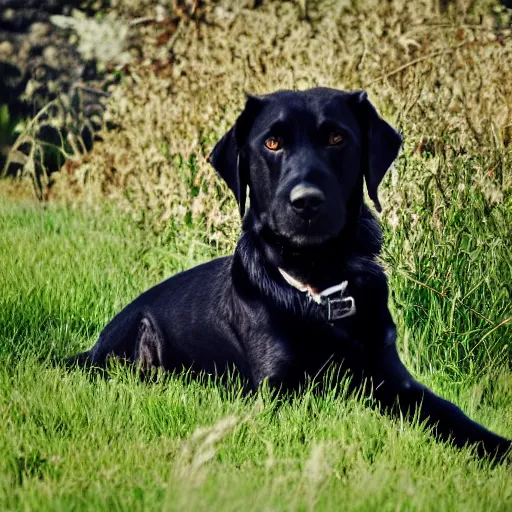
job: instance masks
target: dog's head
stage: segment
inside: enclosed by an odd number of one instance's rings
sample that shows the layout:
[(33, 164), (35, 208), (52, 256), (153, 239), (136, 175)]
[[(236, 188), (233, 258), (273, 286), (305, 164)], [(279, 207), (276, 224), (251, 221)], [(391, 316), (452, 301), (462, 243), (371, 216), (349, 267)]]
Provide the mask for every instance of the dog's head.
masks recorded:
[(250, 208), (260, 225), (269, 229), (276, 235), (299, 247), (320, 244), (338, 235), (357, 212), (350, 211), (355, 207), (360, 208), (364, 176), (369, 196), (379, 210), (378, 186), (397, 155), (401, 144), (401, 137), (389, 124), (382, 119), (363, 91), (345, 92), (324, 88), (317, 88), (302, 92), (283, 91), (260, 97), (249, 96), (244, 109), (233, 126), (216, 145), (210, 156), (210, 162), (235, 195), (243, 217), (245, 208), (247, 186), (250, 192)]

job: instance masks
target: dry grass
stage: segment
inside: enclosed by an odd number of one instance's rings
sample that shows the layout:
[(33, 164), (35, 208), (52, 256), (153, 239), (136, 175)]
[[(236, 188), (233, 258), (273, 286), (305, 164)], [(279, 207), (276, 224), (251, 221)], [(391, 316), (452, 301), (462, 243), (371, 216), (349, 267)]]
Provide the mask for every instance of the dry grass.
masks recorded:
[[(223, 238), (218, 229), (231, 235), (237, 219), (233, 203), (205, 159), (217, 139), (228, 129), (242, 106), (245, 92), (264, 93), (283, 88), (300, 89), (321, 85), (345, 89), (365, 88), (379, 108), (405, 135), (405, 155), (389, 182), (387, 218), (396, 223), (398, 213), (411, 207), (411, 198), (423, 196), (428, 181), (438, 202), (446, 195), (446, 188), (462, 185), (450, 172), (454, 160), (470, 160), (472, 176), (468, 186), (482, 188), (491, 202), (500, 202), (512, 186), (510, 139), (512, 127), (512, 34), (509, 16), (489, 1), (455, 1), (445, 13), (439, 13), (438, 2), (424, 0), (383, 2), (367, 0), (360, 2), (307, 2), (307, 20), (302, 3), (267, 1), (262, 8), (250, 9), (251, 2), (208, 2), (204, 24), (182, 19), (174, 36), (160, 44), (151, 44), (151, 28), (147, 29), (142, 64), (131, 67), (111, 99), (108, 116), (120, 128), (103, 133), (104, 141), (70, 174), (61, 173), (54, 188), (56, 196), (68, 194), (70, 189), (86, 195), (102, 194), (115, 199), (155, 227), (169, 220), (205, 219), (211, 236)], [(474, 157), (485, 153), (486, 160), (474, 163)]]

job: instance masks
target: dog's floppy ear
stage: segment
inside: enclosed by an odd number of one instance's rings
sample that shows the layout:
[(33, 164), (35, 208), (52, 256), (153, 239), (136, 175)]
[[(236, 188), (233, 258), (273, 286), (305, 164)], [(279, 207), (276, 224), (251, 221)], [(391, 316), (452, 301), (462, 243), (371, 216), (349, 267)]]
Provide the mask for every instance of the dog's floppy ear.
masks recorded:
[(358, 112), (361, 117), (363, 129), (366, 131), (366, 139), (365, 150), (367, 153), (367, 159), (364, 171), (367, 189), (370, 198), (374, 203), (376, 208), (379, 212), (382, 210), (378, 197), (378, 187), (387, 171), (398, 155), (402, 142), (402, 137), (394, 128), (381, 118), (374, 106), (370, 102), (365, 91), (355, 91), (353, 94), (358, 105)]
[(260, 108), (261, 99), (253, 96), (247, 96), (246, 104), (244, 109), (237, 119), (234, 125), (220, 140), (215, 146), (208, 158), (208, 160), (222, 179), (223, 179), (234, 194), (238, 204), (241, 217), (243, 217), (245, 212), (246, 195), (249, 182), (248, 170), (241, 151), (249, 133), (252, 123)]

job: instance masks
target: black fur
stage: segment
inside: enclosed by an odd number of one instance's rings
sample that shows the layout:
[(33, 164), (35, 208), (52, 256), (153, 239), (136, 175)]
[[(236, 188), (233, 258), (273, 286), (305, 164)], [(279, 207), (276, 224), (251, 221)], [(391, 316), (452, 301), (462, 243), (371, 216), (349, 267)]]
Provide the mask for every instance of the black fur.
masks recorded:
[[(385, 275), (376, 260), (381, 246), (381, 228), (363, 201), (363, 183), (378, 208), (377, 188), (400, 148), (401, 136), (379, 116), (362, 91), (346, 92), (320, 88), (302, 92), (281, 91), (264, 97), (250, 97), (234, 127), (222, 138), (212, 152), (210, 162), (233, 191), (244, 216), (247, 187), (250, 195), (250, 207), (243, 219), (243, 232), (233, 256), (217, 259), (177, 275), (146, 291), (118, 314), (102, 332), (96, 345), (88, 352), (78, 356), (77, 362), (101, 365), (112, 355), (148, 367), (162, 367), (168, 370), (186, 369), (218, 375), (235, 366), (254, 390), (266, 379), (279, 389), (295, 390), (308, 378), (321, 378), (329, 366), (336, 365), (343, 370), (338, 375), (350, 374), (355, 385), (369, 379), (374, 387), (373, 396), (388, 410), (398, 406), (402, 412), (416, 412), (444, 439), (452, 439), (456, 445), (477, 444), (479, 453), (504, 457), (512, 443), (473, 422), (452, 404), (440, 398), (414, 380), (399, 359), (396, 348), (396, 330), (387, 305), (388, 289)], [(356, 315), (328, 323), (324, 308), (284, 281), (279, 268), (318, 291), (347, 280), (346, 294), (356, 299)], [(314, 215), (305, 216), (291, 202), (291, 189), (306, 184), (322, 191), (325, 201)], [(264, 146), (270, 136), (280, 141), (280, 149), (273, 151)], [(329, 143), (332, 134), (343, 135), (342, 143)]]

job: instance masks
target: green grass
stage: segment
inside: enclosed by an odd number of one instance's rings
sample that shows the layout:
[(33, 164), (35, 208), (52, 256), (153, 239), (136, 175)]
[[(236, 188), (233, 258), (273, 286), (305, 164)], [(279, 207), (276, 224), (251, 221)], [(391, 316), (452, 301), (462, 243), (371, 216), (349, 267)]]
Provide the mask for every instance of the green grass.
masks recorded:
[[(383, 258), (389, 273), (396, 320), (400, 330), (410, 342), (406, 347), (417, 370), (428, 367), (430, 372), (440, 372), (459, 382), (480, 378), (483, 372), (492, 372), (493, 368), (511, 364), (512, 316), (512, 193), (506, 191), (500, 201), (493, 201), (485, 187), (493, 186), (491, 182), (475, 185), (475, 168), (485, 168), (493, 165), (488, 155), (480, 157), (480, 162), (473, 156), (460, 157), (444, 163), (439, 171), (446, 182), (441, 185), (436, 184), (432, 175), (421, 175), (423, 170), (432, 160), (428, 157), (417, 158), (406, 153), (401, 157), (398, 171), (399, 183), (394, 194), (399, 196), (398, 225), (394, 230), (387, 226)], [(413, 198), (407, 183), (411, 183), (422, 192)]]
[[(109, 378), (100, 378), (77, 371), (66, 371), (53, 361), (90, 346), (111, 316), (144, 289), (168, 275), (215, 256), (217, 251), (204, 242), (201, 224), (183, 229), (172, 225), (155, 235), (109, 206), (72, 208), (54, 205), (47, 207), (0, 197), (0, 510), (439, 510), (510, 510), (512, 506), (512, 470), (475, 460), (470, 452), (435, 442), (421, 427), (383, 417), (358, 398), (342, 398), (333, 392), (318, 397), (309, 390), (289, 403), (275, 403), (263, 389), (258, 397), (242, 397), (236, 384), (227, 390), (213, 382), (189, 382), (186, 376), (159, 377), (154, 384), (141, 383), (129, 370), (114, 367)], [(508, 212), (505, 205), (490, 212), (480, 211), (477, 198), (473, 198), (474, 208), (456, 218), (456, 205), (445, 210), (440, 235), (433, 231), (412, 239), (411, 230), (388, 230), (385, 260), (390, 269), (394, 312), (401, 332), (400, 351), (418, 377), (490, 428), (512, 437), (512, 375), (503, 355), (510, 340), (510, 325), (494, 326), (510, 314), (510, 299), (499, 285), (512, 280), (505, 225), (497, 220)], [(459, 231), (464, 257), (448, 243)], [(413, 266), (406, 250), (407, 242), (417, 260)], [(470, 307), (492, 320), (492, 325), (466, 308)], [(478, 222), (482, 213), (498, 221)], [(483, 254), (474, 252), (479, 243), (487, 244)], [(424, 286), (446, 291), (442, 297)], [(419, 221), (421, 230), (427, 230), (428, 222)]]

